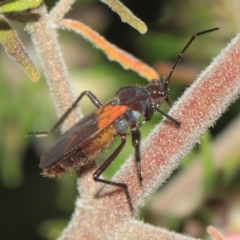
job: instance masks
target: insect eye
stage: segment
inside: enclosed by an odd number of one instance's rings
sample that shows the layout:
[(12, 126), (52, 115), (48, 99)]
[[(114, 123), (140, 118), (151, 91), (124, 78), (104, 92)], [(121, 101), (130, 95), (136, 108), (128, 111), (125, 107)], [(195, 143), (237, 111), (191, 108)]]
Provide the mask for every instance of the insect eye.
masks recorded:
[(159, 94), (157, 89), (155, 88), (156, 89), (152, 89), (152, 96), (155, 98), (157, 98)]
[(152, 88), (151, 93), (152, 97), (155, 98), (159, 98), (165, 95), (165, 92), (162, 90), (161, 92), (159, 88)]

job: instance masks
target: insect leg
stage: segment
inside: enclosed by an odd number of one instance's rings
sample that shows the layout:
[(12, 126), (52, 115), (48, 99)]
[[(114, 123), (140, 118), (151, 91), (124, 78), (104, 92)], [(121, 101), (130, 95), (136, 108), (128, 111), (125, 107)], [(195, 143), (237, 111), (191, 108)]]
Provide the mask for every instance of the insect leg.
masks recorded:
[(50, 131), (40, 132), (30, 132), (25, 135), (28, 136), (34, 136), (41, 137), (48, 136), (54, 133), (57, 129), (64, 121), (72, 111), (73, 109), (77, 107), (78, 102), (86, 95), (97, 108), (100, 108), (102, 105), (95, 95), (92, 92), (88, 91), (83, 91), (75, 101), (68, 109), (63, 115), (52, 128)]
[(162, 110), (158, 108), (153, 104), (152, 103), (149, 107), (153, 109), (161, 114), (167, 118), (171, 121), (178, 127), (182, 124), (181, 123), (166, 113), (162, 111)]
[(168, 96), (165, 100), (169, 109), (170, 108), (172, 107), (172, 103), (170, 99), (169, 98)]
[(127, 184), (123, 183), (115, 182), (112, 181), (99, 178), (99, 177), (106, 169), (117, 156), (123, 148), (126, 142), (126, 135), (121, 135), (121, 143), (117, 148), (108, 158), (94, 173), (93, 176), (94, 181), (101, 182), (107, 184), (116, 186), (122, 188), (125, 192), (130, 208), (131, 211), (133, 211), (133, 207)]
[(142, 177), (141, 170), (141, 168), (140, 160), (141, 160), (140, 154), (140, 150), (139, 146), (141, 138), (141, 134), (139, 130), (139, 126), (135, 126), (135, 127), (131, 129), (132, 140), (132, 144), (134, 148), (135, 152), (135, 158), (137, 166), (138, 176), (141, 183), (143, 179)]

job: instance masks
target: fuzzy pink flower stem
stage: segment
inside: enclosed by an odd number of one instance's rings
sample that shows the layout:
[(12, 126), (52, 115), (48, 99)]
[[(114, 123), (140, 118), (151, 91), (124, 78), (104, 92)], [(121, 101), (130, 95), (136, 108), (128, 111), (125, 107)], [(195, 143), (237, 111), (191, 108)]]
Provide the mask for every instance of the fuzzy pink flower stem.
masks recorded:
[(213, 240), (224, 240), (225, 239), (221, 234), (216, 228), (212, 226), (208, 226), (207, 228), (207, 232), (215, 239)]
[[(26, 24), (26, 28), (27, 32), (31, 35), (31, 38), (36, 49), (40, 60), (44, 70), (44, 74), (49, 88), (51, 92), (58, 115), (62, 116), (75, 100), (74, 92), (73, 92), (68, 72), (60, 50), (60, 46), (58, 42), (56, 29), (54, 27), (51, 21), (45, 5), (41, 4), (38, 8), (30, 10), (31, 14), (34, 14), (40, 18), (36, 21), (33, 21)], [(68, 117), (64, 122), (62, 126), (62, 130), (65, 131), (71, 127), (80, 117), (80, 111), (76, 108), (70, 113)]]
[(176, 128), (173, 124), (169, 124), (165, 121), (155, 128), (144, 144), (141, 152), (143, 181), (142, 189), (137, 182), (137, 178), (133, 176), (135, 171), (131, 171), (134, 161), (128, 161), (123, 167), (116, 177), (119, 176), (127, 183), (132, 194), (134, 205), (142, 206), (146, 199), (152, 193), (169, 177), (171, 173), (178, 165), (180, 161), (194, 146), (199, 140), (202, 134), (206, 132), (208, 128), (212, 126), (215, 122), (233, 101), (239, 96), (240, 90), (240, 35), (237, 35), (231, 42), (212, 63), (198, 78), (184, 94), (174, 106), (168, 114), (181, 122), (180, 128)]

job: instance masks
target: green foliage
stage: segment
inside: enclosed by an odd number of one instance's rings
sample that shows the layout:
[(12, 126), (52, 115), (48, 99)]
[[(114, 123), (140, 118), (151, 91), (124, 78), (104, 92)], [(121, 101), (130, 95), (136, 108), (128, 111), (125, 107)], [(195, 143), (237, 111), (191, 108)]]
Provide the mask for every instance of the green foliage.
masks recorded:
[[(34, 88), (34, 86), (32, 85), (25, 86), (24, 84), (16, 84), (9, 89), (12, 83), (7, 80), (8, 78), (2, 74), (0, 85), (0, 97), (2, 105), (0, 111), (0, 115), (1, 123), (0, 127), (2, 135), (1, 140), (1, 149), (4, 151), (0, 151), (0, 178), (5, 187), (14, 188), (19, 187), (22, 183), (24, 179), (24, 174), (22, 166), (23, 165), (23, 161), (22, 157), (24, 156), (26, 147), (29, 143), (30, 139), (25, 138), (24, 136), (30, 129), (36, 119), (35, 118), (37, 111), (37, 102), (35, 97), (35, 102), (31, 102), (27, 100), (27, 96), (29, 96)], [(40, 113), (41, 115), (41, 109), (39, 109)]]
[(39, 75), (33, 63), (16, 33), (12, 28), (5, 18), (1, 17), (1, 14), (0, 17), (0, 42), (3, 46), (8, 55), (16, 61), (29, 75), (33, 80), (33, 81), (37, 81), (39, 79)]
[(39, 235), (44, 239), (51, 240), (55, 240), (59, 236), (63, 229), (67, 225), (68, 221), (67, 219), (58, 219), (60, 218), (56, 219), (47, 220), (41, 223), (38, 229)]
[(207, 133), (203, 135), (201, 139), (200, 150), (201, 156), (203, 160), (204, 176), (204, 185), (205, 189), (210, 189), (212, 185), (213, 186), (215, 179), (216, 173), (215, 175), (213, 160), (211, 150), (211, 138), (209, 133)]
[(0, 12), (5, 13), (18, 11), (17, 12), (23, 11), (34, 8), (38, 7), (42, 2), (42, 0), (8, 0), (1, 4), (0, 8)]
[(239, 150), (232, 152), (225, 160), (223, 165), (221, 169), (223, 180), (223, 185), (228, 186), (235, 185), (239, 180), (240, 164), (239, 160), (240, 158), (240, 154)]
[(141, 54), (146, 60), (146, 61), (154, 63), (155, 62), (160, 59), (165, 59), (163, 60), (170, 59), (168, 60), (173, 59), (177, 57), (179, 52), (184, 45), (185, 42), (175, 38), (176, 37), (168, 33), (164, 33), (158, 34), (160, 33), (149, 32), (149, 33), (141, 37), (137, 37), (137, 46), (140, 51), (141, 48)]

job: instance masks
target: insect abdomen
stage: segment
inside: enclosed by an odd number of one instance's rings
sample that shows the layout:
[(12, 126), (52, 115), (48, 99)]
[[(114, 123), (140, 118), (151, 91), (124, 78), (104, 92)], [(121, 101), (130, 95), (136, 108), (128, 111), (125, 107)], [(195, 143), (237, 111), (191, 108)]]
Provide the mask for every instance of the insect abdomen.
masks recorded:
[(101, 132), (97, 135), (89, 142), (84, 146), (81, 146), (81, 148), (77, 148), (63, 157), (63, 158), (47, 167), (43, 169), (43, 175), (54, 178), (56, 177), (60, 177), (66, 173), (66, 172), (79, 169), (83, 166), (89, 163), (89, 161), (93, 161), (101, 151), (102, 149), (106, 148), (113, 142), (114, 138), (116, 135), (116, 129), (112, 126), (114, 125), (109, 125), (111, 126)]

